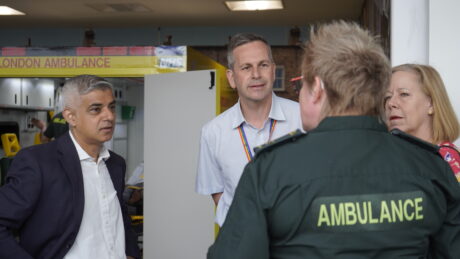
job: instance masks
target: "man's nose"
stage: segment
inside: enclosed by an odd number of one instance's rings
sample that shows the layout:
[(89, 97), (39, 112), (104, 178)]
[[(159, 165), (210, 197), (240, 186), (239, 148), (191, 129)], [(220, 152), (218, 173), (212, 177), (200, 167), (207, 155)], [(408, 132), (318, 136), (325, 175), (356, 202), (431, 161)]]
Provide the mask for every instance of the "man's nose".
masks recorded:
[(252, 72), (252, 77), (255, 78), (260, 78), (260, 74), (259, 67), (258, 69), (257, 67), (253, 69)]
[(104, 118), (107, 120), (113, 121), (116, 118), (115, 109), (113, 109), (108, 107), (104, 109)]

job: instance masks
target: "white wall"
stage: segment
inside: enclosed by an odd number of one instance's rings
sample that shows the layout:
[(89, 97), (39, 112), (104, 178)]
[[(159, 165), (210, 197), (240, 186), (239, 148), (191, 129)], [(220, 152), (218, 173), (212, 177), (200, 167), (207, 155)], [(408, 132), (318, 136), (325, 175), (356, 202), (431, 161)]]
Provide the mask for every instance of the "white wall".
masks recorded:
[(202, 259), (206, 257), (207, 248), (213, 243), (213, 227), (214, 207), (211, 197), (198, 194), (194, 191), (201, 127), (215, 116), (216, 96), (215, 87), (209, 90), (210, 78), (210, 71), (191, 71), (193, 72), (169, 73), (154, 75), (146, 75), (145, 88), (145, 115), (144, 152), (145, 156), (144, 209), (144, 258), (153, 259)]
[[(460, 26), (460, 1), (456, 0), (429, 0), (429, 64), (433, 66), (439, 71), (447, 89), (451, 102), (456, 112), (458, 118), (460, 119), (460, 80), (459, 76), (460, 48), (460, 32), (458, 29)], [(460, 147), (460, 139), (458, 139), (455, 144)]]
[(144, 89), (143, 80), (140, 82), (133, 81), (137, 79), (126, 79), (127, 83), (127, 91), (126, 93), (127, 105), (136, 107), (134, 118), (132, 120), (128, 120), (128, 149), (127, 172), (127, 177), (131, 176), (132, 173), (137, 166), (143, 161), (144, 155)]
[(428, 26), (428, 0), (391, 0), (391, 63), (393, 67), (404, 63), (415, 63), (428, 64), (428, 41), (429, 37)]

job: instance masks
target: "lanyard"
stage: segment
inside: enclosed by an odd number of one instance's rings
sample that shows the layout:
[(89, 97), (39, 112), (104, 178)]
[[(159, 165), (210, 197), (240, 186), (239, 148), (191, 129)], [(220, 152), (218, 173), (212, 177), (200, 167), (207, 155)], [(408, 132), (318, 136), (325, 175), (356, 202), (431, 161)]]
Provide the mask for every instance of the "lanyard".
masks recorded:
[[(246, 136), (245, 132), (243, 128), (243, 124), (241, 124), (238, 128), (238, 129), (243, 147), (244, 147), (245, 151), (248, 161), (251, 161), (253, 157), (249, 143)], [(271, 119), (270, 126), (270, 130), (269, 137), (267, 142), (269, 142), (271, 139), (277, 121), (273, 119)]]

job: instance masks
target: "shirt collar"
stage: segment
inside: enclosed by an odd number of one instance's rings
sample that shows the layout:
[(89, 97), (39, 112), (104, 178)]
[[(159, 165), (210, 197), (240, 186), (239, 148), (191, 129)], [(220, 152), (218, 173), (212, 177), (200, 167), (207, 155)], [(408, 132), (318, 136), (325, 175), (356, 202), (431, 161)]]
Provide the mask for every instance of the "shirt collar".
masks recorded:
[[(282, 121), (286, 120), (286, 117), (280, 103), (280, 97), (276, 96), (272, 91), (272, 103), (269, 114), (268, 119), (273, 119), (277, 121)], [(240, 104), (240, 100), (239, 99), (236, 105), (236, 109), (237, 109), (233, 120), (232, 127), (234, 129), (238, 127), (243, 123), (245, 122), (245, 119), (242, 113)]]
[[(75, 139), (72, 133), (72, 131), (69, 131), (71, 139), (75, 146), (77, 150), (77, 151), (80, 161), (91, 159), (92, 160), (94, 159), (85, 151), (84, 150)], [(105, 162), (110, 156), (110, 153), (109, 153), (107, 148), (103, 145), (102, 146), (101, 151), (100, 151), (98, 159), (98, 163), (102, 158)]]

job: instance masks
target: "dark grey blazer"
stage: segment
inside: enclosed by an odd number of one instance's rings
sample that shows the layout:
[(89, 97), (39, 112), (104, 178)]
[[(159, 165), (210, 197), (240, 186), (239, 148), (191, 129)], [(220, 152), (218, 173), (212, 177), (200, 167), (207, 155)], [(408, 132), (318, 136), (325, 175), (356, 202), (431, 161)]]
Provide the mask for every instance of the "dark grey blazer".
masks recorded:
[[(22, 149), (16, 156), (8, 172), (6, 184), (0, 188), (0, 258), (15, 258), (56, 259), (63, 258), (72, 246), (79, 230), (82, 219), (84, 206), (84, 189), (81, 167), (76, 148), (71, 139), (68, 132), (54, 141), (46, 144), (34, 146)], [(126, 167), (124, 159), (111, 151), (110, 156), (106, 163), (109, 172), (121, 206), (124, 222), (126, 241), (126, 254), (140, 259), (137, 243), (134, 233), (131, 229), (130, 223), (122, 197)], [(20, 242), (18, 243), (11, 233), (11, 229), (19, 230)]]

